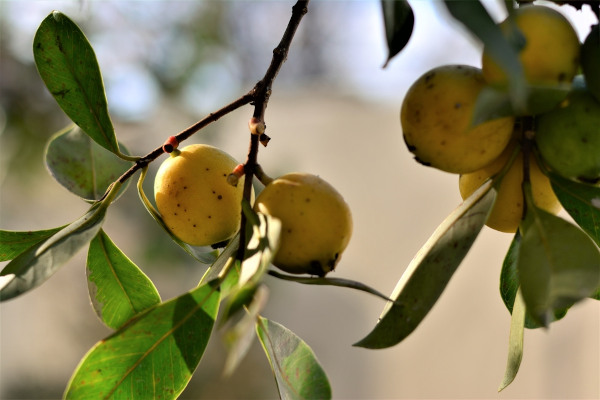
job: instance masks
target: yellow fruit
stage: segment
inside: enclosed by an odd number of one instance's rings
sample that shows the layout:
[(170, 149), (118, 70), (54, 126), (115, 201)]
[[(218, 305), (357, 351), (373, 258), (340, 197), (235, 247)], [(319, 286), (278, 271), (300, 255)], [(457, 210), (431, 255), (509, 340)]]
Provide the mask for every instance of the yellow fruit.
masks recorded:
[[(485, 224), (498, 231), (510, 233), (516, 232), (522, 218), (524, 201), (522, 189), (523, 173), (523, 156), (521, 152), (503, 178), (499, 188), (495, 204)], [(536, 206), (554, 214), (558, 213), (561, 208), (560, 204), (553, 191), (549, 180), (540, 169), (533, 154), (530, 158), (530, 180), (532, 188), (534, 202)], [(459, 189), (463, 200), (469, 196), (491, 176), (495, 175), (505, 166), (514, 150), (514, 146), (509, 146), (503, 154), (491, 164), (473, 173), (461, 175), (459, 179)]]
[(184, 242), (196, 246), (207, 246), (224, 241), (232, 237), (239, 228), (241, 217), (241, 203), (243, 195), (243, 176), (236, 188), (227, 182), (227, 177), (239, 163), (226, 152), (212, 146), (201, 144), (192, 144), (174, 153), (162, 163), (156, 175), (154, 185), (156, 205), (167, 227), (173, 234)]
[(405, 142), (409, 150), (415, 155), (415, 159), (423, 164), (453, 173), (467, 173), (481, 168), (498, 157), (510, 140), (515, 118), (509, 117), (489, 121), (474, 127), (470, 126), (477, 97), (485, 84), (481, 71), (474, 67), (462, 65), (447, 65), (432, 69), (415, 81), (406, 94), (401, 109), (401, 123)]
[[(580, 43), (576, 32), (568, 19), (559, 12), (551, 8), (538, 5), (527, 5), (515, 9), (511, 20), (507, 19), (500, 24), (502, 31), (508, 36), (512, 29), (513, 21), (525, 38), (525, 46), (520, 50), (519, 55), (527, 81), (532, 84), (555, 85), (561, 83), (570, 83), (576, 74), (579, 66)], [(492, 84), (504, 84), (508, 81), (505, 73), (484, 49), (482, 60), (482, 69), (485, 79)]]
[(280, 246), (274, 257), (273, 264), (284, 271), (296, 274), (307, 273), (313, 275), (323, 276), (335, 268), (350, 239), (352, 232), (352, 219), (349, 207), (335, 188), (318, 176), (304, 173), (289, 173), (278, 178), (268, 184), (256, 199), (255, 210), (279, 219), (282, 224)]

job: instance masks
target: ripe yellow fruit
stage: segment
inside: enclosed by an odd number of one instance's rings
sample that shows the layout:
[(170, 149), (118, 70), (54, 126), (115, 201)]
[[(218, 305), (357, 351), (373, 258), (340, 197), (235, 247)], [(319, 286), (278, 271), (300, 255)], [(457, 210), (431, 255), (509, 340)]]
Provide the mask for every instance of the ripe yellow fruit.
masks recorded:
[(163, 220), (170, 231), (182, 241), (194, 246), (207, 246), (227, 240), (238, 231), (241, 219), (241, 203), (243, 195), (243, 176), (236, 188), (227, 182), (227, 176), (231, 173), (238, 163), (232, 156), (213, 146), (202, 144), (193, 144), (173, 153), (161, 165), (156, 175), (154, 185), (156, 206)]
[(510, 140), (514, 123), (514, 117), (507, 117), (490, 121), (471, 127), (474, 108), (478, 95), (486, 83), (479, 69), (474, 67), (462, 65), (447, 65), (432, 69), (415, 81), (406, 94), (401, 109), (401, 123), (405, 142), (409, 150), (415, 155), (415, 159), (423, 164), (453, 173), (466, 173), (478, 170), (498, 157)]
[[(511, 32), (513, 22), (526, 39), (525, 46), (519, 51), (519, 57), (522, 64), (527, 81), (532, 84), (556, 85), (562, 83), (570, 83), (576, 74), (579, 66), (580, 43), (576, 32), (568, 19), (559, 12), (549, 7), (537, 5), (527, 5), (515, 9), (513, 15), (499, 25), (507, 37)], [(489, 83), (502, 85), (507, 83), (507, 77), (505, 73), (484, 49), (482, 60), (482, 69), (484, 77)]]
[(352, 232), (352, 219), (350, 209), (339, 192), (331, 185), (316, 175), (304, 173), (289, 173), (274, 180), (266, 186), (256, 199), (255, 211), (280, 219), (282, 226), (280, 246), (274, 257), (273, 264), (284, 271), (296, 274), (307, 273), (313, 275), (323, 276), (335, 268), (349, 242)]
[[(516, 232), (522, 218), (524, 201), (522, 189), (523, 175), (523, 154), (520, 152), (502, 180), (499, 187), (495, 204), (485, 224), (498, 231), (510, 233)], [(530, 156), (530, 179), (533, 197), (535, 205), (551, 213), (556, 214), (560, 211), (561, 206), (553, 191), (549, 180), (540, 169), (533, 155)], [(509, 146), (501, 156), (491, 164), (473, 173), (461, 175), (459, 179), (459, 189), (463, 200), (469, 196), (490, 177), (500, 172), (509, 160), (515, 146)]]

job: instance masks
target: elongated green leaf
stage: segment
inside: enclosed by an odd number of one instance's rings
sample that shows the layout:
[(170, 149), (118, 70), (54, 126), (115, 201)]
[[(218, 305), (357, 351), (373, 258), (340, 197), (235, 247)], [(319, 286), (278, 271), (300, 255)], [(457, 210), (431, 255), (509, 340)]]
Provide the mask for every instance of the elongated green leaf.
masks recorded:
[[(69, 191), (87, 200), (97, 200), (101, 198), (110, 184), (118, 179), (120, 175), (134, 164), (130, 161), (123, 160), (96, 143), (77, 126), (72, 126), (58, 133), (51, 138), (47, 146), (45, 157), (46, 165), (52, 176)], [(122, 187), (122, 191), (128, 186), (129, 180)], [(127, 152), (123, 146), (122, 150)]]
[(106, 97), (99, 67), (94, 51), (84, 34), (77, 25), (66, 16), (58, 11), (54, 11), (46, 17), (39, 27), (34, 38), (33, 47), (34, 58), (39, 73), (48, 89), (63, 110), (69, 117), (76, 124), (97, 143), (108, 150), (116, 154), (120, 154), (112, 123), (109, 116)]
[(224, 369), (224, 375), (228, 376), (232, 374), (248, 352), (255, 336), (255, 326), (256, 320), (267, 303), (268, 295), (268, 289), (264, 284), (260, 284), (252, 290), (238, 292), (235, 297), (228, 302), (227, 313), (230, 318), (236, 310), (242, 313), (242, 304), (246, 313), (235, 323), (231, 329), (228, 329), (224, 336), (224, 340), (228, 353)]
[(210, 284), (205, 284), (183, 295), (154, 307), (139, 316), (112, 335), (96, 344), (82, 360), (71, 378), (65, 393), (65, 399), (125, 399), (129, 400), (164, 399), (175, 399), (184, 389), (200, 361), (210, 336), (218, 310), (220, 296), (219, 291)]
[(579, 226), (600, 246), (600, 187), (575, 182), (552, 173), (550, 175), (552, 187), (561, 204)]
[(528, 86), (527, 87), (525, 102), (522, 109), (517, 109), (513, 104), (511, 98), (511, 94), (506, 90), (489, 86), (483, 88), (479, 94), (475, 104), (471, 124), (474, 126), (490, 120), (505, 117), (519, 115), (536, 115), (550, 111), (556, 107), (563, 100), (564, 100), (571, 89), (571, 85), (555, 86)]
[(381, 5), (383, 14), (383, 18), (386, 36), (386, 41), (388, 49), (388, 54), (387, 59), (383, 67), (385, 68), (392, 58), (398, 54), (406, 45), (411, 37), (414, 25), (414, 13), (408, 1), (404, 0), (381, 0)]
[[(510, 97), (513, 109), (519, 114), (523, 114), (526, 109), (527, 99), (527, 87), (522, 65), (519, 60), (516, 48), (512, 46), (503, 34), (500, 28), (491, 17), (485, 8), (479, 0), (464, 1), (444, 0), (446, 6), (453, 17), (459, 21), (480, 40), (485, 45), (485, 50), (504, 71), (506, 71), (509, 79), (509, 89)], [(514, 36), (521, 36), (517, 31)]]
[(282, 325), (259, 316), (256, 325), (257, 333), (263, 347), (271, 365), (275, 378), (281, 399), (331, 399), (331, 388), (326, 375), (310, 347), (296, 335)]
[(133, 317), (143, 311), (160, 303), (160, 296), (153, 283), (110, 239), (102, 229), (91, 242), (88, 252), (87, 263), (87, 273), (89, 292), (93, 307), (100, 319), (110, 328), (117, 329)]
[[(500, 293), (503, 301), (511, 315), (513, 311), (513, 305), (516, 300), (517, 292), (519, 288), (518, 267), (518, 263), (519, 251), (521, 243), (521, 236), (518, 230), (510, 246), (502, 266), (500, 281)], [(526, 312), (525, 319), (525, 328), (534, 329), (542, 327), (539, 323), (535, 322), (533, 318)], [(568, 308), (554, 310), (553, 321), (557, 321), (561, 319), (566, 315)]]
[(583, 298), (593, 295), (600, 286), (600, 251), (591, 238), (576, 226), (559, 217), (537, 208), (532, 204), (530, 191), (526, 190), (527, 212), (526, 217), (521, 225), (522, 239), (518, 259), (518, 274), (524, 300), (529, 314), (535, 322), (547, 327), (551, 321), (555, 311), (567, 308)]
[(64, 226), (51, 229), (35, 231), (10, 231), (0, 230), (0, 261), (7, 261), (11, 260), (30, 247), (50, 237), (59, 231), (64, 228)]
[(82, 217), (48, 238), (32, 246), (13, 259), (0, 273), (0, 301), (8, 300), (36, 287), (43, 283), (51, 276), (78, 251), (89, 243), (101, 228), (106, 212), (106, 206), (102, 203), (97, 203)]
[(395, 303), (387, 303), (375, 328), (364, 338), (353, 345), (368, 348), (383, 348), (395, 345), (408, 336), (426, 316), (440, 296), (481, 230), (495, 201), (496, 193), (491, 180), (485, 183), (448, 216), (428, 240), (408, 266), (390, 297)]
[(387, 301), (394, 301), (375, 289), (363, 283), (348, 279), (341, 278), (321, 277), (292, 276), (292, 275), (283, 274), (273, 270), (269, 270), (268, 274), (277, 278), (298, 283), (310, 285), (332, 286), (343, 287), (365, 292), (376, 296)]
[(520, 292), (516, 293), (511, 320), (509, 339), (509, 344), (507, 364), (505, 371), (504, 377), (498, 389), (499, 392), (506, 388), (515, 378), (518, 372), (522, 360), (523, 352), (523, 346), (525, 314), (525, 306)]
[(192, 246), (184, 242), (177, 237), (170, 231), (157, 210), (154, 207), (147, 197), (143, 188), (143, 183), (145, 179), (147, 171), (147, 167), (142, 169), (137, 186), (138, 194), (145, 208), (158, 224), (162, 227), (164, 231), (168, 233), (172, 240), (191, 256), (203, 264), (211, 264), (216, 261), (218, 252), (215, 250), (205, 247), (200, 247)]

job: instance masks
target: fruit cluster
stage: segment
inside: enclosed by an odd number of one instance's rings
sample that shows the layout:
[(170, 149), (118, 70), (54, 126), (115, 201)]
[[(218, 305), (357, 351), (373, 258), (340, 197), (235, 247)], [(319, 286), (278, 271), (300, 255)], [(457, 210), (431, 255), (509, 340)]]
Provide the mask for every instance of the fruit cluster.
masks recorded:
[[(156, 176), (154, 188), (156, 205), (167, 228), (180, 240), (194, 246), (205, 246), (219, 244), (232, 238), (240, 228), (242, 210), (243, 184), (244, 180), (243, 169), (232, 156), (217, 148), (202, 144), (192, 144), (180, 150), (169, 148), (171, 156), (161, 164)], [(290, 173), (273, 180), (265, 178), (266, 186), (255, 200), (254, 209), (258, 212), (277, 218), (282, 225), (279, 247), (272, 261), (274, 265), (287, 272), (297, 274), (307, 273), (312, 275), (323, 276), (335, 268), (350, 239), (352, 231), (352, 219), (349, 207), (335, 188), (318, 176), (305, 173)]]
[[(521, 221), (525, 202), (522, 185), (525, 175), (531, 184), (533, 200), (536, 206), (554, 214), (560, 212), (561, 206), (553, 191), (546, 172), (550, 170), (567, 178), (593, 184), (600, 180), (600, 50), (598, 25), (594, 26), (582, 45), (571, 23), (556, 9), (539, 5), (526, 5), (515, 9), (499, 26), (508, 43), (520, 43), (518, 54), (529, 90), (556, 89), (563, 94), (536, 112), (515, 113), (474, 125), (473, 121), (479, 96), (485, 88), (507, 92), (509, 80), (505, 72), (494, 60), (487, 48), (483, 49), (481, 69), (465, 65), (445, 65), (430, 70), (415, 81), (408, 91), (401, 108), (401, 124), (406, 145), (420, 163), (448, 172), (460, 174), (459, 189), (464, 200), (489, 178), (500, 175), (497, 200), (486, 223), (491, 228), (504, 232), (515, 232)], [(581, 67), (584, 76), (575, 76)]]

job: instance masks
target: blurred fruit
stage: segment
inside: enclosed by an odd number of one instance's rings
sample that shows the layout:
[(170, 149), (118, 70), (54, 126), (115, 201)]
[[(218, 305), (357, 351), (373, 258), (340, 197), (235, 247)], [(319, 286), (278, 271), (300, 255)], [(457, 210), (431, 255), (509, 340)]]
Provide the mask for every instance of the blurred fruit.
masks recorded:
[(185, 243), (196, 246), (212, 245), (229, 239), (238, 231), (241, 219), (241, 202), (243, 195), (243, 184), (234, 187), (227, 182), (227, 177), (239, 163), (226, 152), (212, 146), (201, 144), (192, 144), (172, 153), (161, 165), (156, 175), (154, 185), (156, 205), (163, 220), (170, 231)]
[(537, 118), (537, 126), (535, 139), (538, 148), (545, 162), (552, 170), (565, 177), (591, 183), (597, 183), (600, 179), (600, 104), (586, 88), (574, 88), (564, 102), (556, 109)]
[(335, 188), (318, 176), (304, 173), (289, 173), (274, 180), (266, 186), (256, 199), (255, 210), (279, 219), (282, 225), (280, 246), (274, 257), (273, 264), (284, 271), (296, 274), (306, 273), (313, 275), (323, 276), (335, 268), (350, 239), (352, 232), (352, 219), (349, 207)]
[[(485, 224), (493, 229), (503, 232), (512, 233), (516, 232), (522, 218), (524, 201), (522, 189), (523, 175), (523, 155), (520, 151), (513, 163), (502, 179), (494, 206)], [(542, 173), (533, 155), (530, 158), (530, 178), (534, 201), (536, 206), (556, 215), (560, 211), (561, 206), (552, 189), (549, 179)], [(478, 171), (460, 176), (459, 181), (459, 189), (463, 200), (469, 196), (490, 177), (500, 172), (509, 160), (516, 147), (511, 145), (504, 151), (502, 155), (491, 164)]]
[(465, 173), (474, 171), (493, 161), (502, 151), (510, 140), (515, 118), (509, 117), (489, 121), (474, 127), (470, 126), (477, 97), (485, 84), (481, 71), (477, 68), (463, 65), (447, 65), (432, 69), (415, 81), (406, 94), (401, 109), (401, 124), (406, 145), (420, 163), (453, 173)]
[[(524, 47), (520, 50), (519, 55), (527, 81), (532, 84), (553, 85), (564, 83), (570, 83), (577, 72), (579, 65), (580, 43), (576, 32), (568, 19), (559, 12), (549, 7), (537, 5), (525, 5), (514, 10), (514, 14), (500, 24), (502, 30), (509, 40), (514, 40), (511, 36), (514, 23), (523, 35), (526, 41)], [(482, 60), (482, 69), (485, 79), (491, 84), (507, 84), (507, 75), (484, 49)]]
[(588, 89), (599, 102), (600, 100), (600, 29), (598, 23), (592, 27), (581, 48), (581, 65)]

